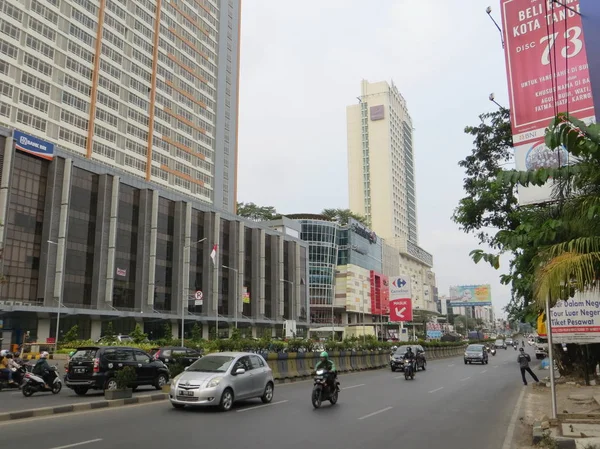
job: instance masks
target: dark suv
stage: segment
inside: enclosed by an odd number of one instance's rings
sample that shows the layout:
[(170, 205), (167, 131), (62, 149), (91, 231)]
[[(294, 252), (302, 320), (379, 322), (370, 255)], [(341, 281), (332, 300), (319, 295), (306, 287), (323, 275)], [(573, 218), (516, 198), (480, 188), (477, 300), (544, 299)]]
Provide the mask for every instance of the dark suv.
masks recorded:
[(178, 361), (184, 366), (189, 366), (197, 360), (202, 357), (201, 353), (195, 350), (189, 348), (169, 346), (169, 347), (152, 348), (150, 354), (155, 360), (159, 360), (168, 365), (169, 365)]
[(408, 347), (410, 346), (415, 356), (416, 360), (416, 366), (417, 370), (426, 370), (426, 366), (427, 362), (425, 356), (425, 352), (424, 348), (420, 345), (404, 345), (406, 346), (401, 346), (391, 355), (390, 359), (390, 363), (391, 371), (394, 372), (397, 370), (404, 371), (404, 356)]
[(155, 360), (145, 352), (137, 348), (114, 346), (92, 346), (78, 348), (68, 363), (65, 384), (70, 388), (74, 390), (77, 395), (85, 395), (88, 390), (111, 390), (117, 388), (115, 372), (127, 366), (133, 367), (137, 375), (136, 383), (131, 387), (135, 390), (138, 386), (151, 385), (160, 390), (163, 386), (168, 384), (169, 378), (169, 371), (165, 364), (159, 360)]

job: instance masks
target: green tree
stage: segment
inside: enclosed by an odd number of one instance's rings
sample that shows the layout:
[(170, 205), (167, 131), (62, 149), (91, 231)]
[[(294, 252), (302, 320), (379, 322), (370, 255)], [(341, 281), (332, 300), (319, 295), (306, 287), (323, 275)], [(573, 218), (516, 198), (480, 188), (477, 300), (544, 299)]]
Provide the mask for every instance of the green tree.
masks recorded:
[(259, 206), (252, 202), (248, 203), (239, 202), (241, 203), (237, 203), (237, 215), (254, 221), (268, 221), (276, 219), (279, 216), (275, 208), (271, 206)]
[(140, 324), (136, 324), (135, 328), (134, 329), (131, 333), (130, 335), (134, 341), (135, 343), (139, 344), (144, 342), (147, 340), (147, 336), (148, 335), (143, 332), (141, 327)]
[[(551, 306), (559, 299), (567, 299), (577, 292), (584, 292), (597, 288), (597, 280), (600, 274), (600, 125), (585, 126), (581, 121), (562, 113), (553, 122), (546, 132), (546, 145), (553, 150), (563, 146), (576, 163), (571, 165), (526, 172), (512, 170), (499, 172), (495, 181), (510, 187), (535, 185), (542, 186), (552, 179), (554, 187), (552, 201), (541, 206), (521, 207), (520, 224), (515, 228), (500, 229), (493, 237), (497, 250), (511, 253), (518, 256), (513, 262), (514, 268), (511, 274), (504, 277), (527, 284), (532, 300), (531, 308), (537, 312), (541, 311), (546, 300), (550, 300)], [(589, 372), (600, 360), (600, 345), (589, 345), (590, 360), (586, 360), (581, 351), (570, 348), (567, 353), (561, 350), (556, 351), (559, 362), (559, 367), (564, 374)], [(483, 260), (494, 264), (497, 254), (486, 253), (482, 250), (474, 250), (472, 255), (475, 262)]]
[(202, 331), (200, 327), (196, 321), (193, 326), (191, 332), (191, 340), (194, 342), (199, 342), (202, 338)]
[(62, 338), (64, 344), (65, 343), (70, 343), (79, 339), (79, 330), (78, 325), (74, 325), (71, 329), (64, 334)]
[(116, 335), (113, 328), (112, 322), (108, 322), (106, 327), (104, 331), (103, 339), (108, 342), (114, 342), (116, 339)]
[(359, 214), (354, 213), (349, 209), (325, 209), (320, 213), (329, 219), (337, 222), (342, 225), (346, 225), (351, 218), (356, 220), (366, 226), (370, 226), (367, 218)]
[(496, 177), (503, 171), (502, 167), (511, 161), (513, 153), (509, 110), (503, 108), (496, 111), (479, 116), (480, 123), (475, 126), (467, 126), (463, 132), (473, 137), (473, 147), (470, 155), (458, 163), (466, 170), (463, 185), (466, 196), (460, 200), (458, 206), (454, 211), (452, 218), (464, 232), (475, 235), (481, 244), (498, 250), (498, 254), (489, 254), (480, 249), (473, 251), (472, 255), (476, 262), (483, 259), (492, 264), (495, 268), (499, 268), (499, 253), (510, 252), (512, 257), (509, 267), (509, 274), (505, 274), (500, 277), (502, 283), (511, 285), (512, 296), (506, 310), (511, 318), (524, 319), (531, 319), (529, 312), (532, 299), (532, 275), (528, 270), (533, 254), (522, 249), (515, 251), (504, 247), (498, 239), (497, 230), (516, 230), (520, 224), (526, 211), (518, 207), (517, 186), (500, 182)]
[(165, 321), (164, 325), (163, 326), (163, 338), (169, 340), (173, 339), (172, 338), (172, 329), (170, 321)]

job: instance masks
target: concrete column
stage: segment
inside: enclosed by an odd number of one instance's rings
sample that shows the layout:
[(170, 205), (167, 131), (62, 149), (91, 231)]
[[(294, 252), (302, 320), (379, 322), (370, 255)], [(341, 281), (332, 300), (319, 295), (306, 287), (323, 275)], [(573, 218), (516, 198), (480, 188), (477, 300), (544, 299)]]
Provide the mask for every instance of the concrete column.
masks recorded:
[[(170, 312), (181, 316), (184, 298), (189, 282), (189, 256), (187, 252), (189, 249), (189, 232), (191, 217), (191, 208), (190, 211), (190, 219), (186, 221), (186, 203), (182, 202), (176, 202), (174, 210), (174, 220), (173, 249), (172, 278), (172, 293), (171, 308)], [(184, 279), (185, 273), (184, 265), (188, 267), (187, 284)]]
[(13, 141), (12, 137), (4, 137), (4, 153), (3, 158), (0, 185), (0, 248), (4, 248), (5, 226), (6, 226), (9, 200), (9, 192), (12, 176), (12, 166), (14, 151)]
[(259, 232), (259, 239), (258, 250), (259, 260), (258, 264), (259, 288), (259, 302), (258, 309), (257, 318), (261, 318), (265, 316), (265, 290), (266, 268), (266, 238), (270, 238), (270, 236), (267, 236), (264, 230), (261, 229)]
[[(189, 287), (190, 283), (190, 265), (191, 239), (192, 207), (191, 203), (185, 203), (184, 220), (184, 237), (183, 246), (184, 244), (182, 271), (182, 301), (180, 301), (182, 307), (187, 311), (189, 303), (189, 299), (192, 294)], [(182, 309), (178, 308), (178, 312)]]
[(277, 264), (276, 262), (277, 270), (277, 277), (273, 280), (277, 287), (277, 292), (276, 299), (277, 304), (276, 315), (273, 317), (277, 320), (283, 320), (285, 299), (284, 282), (283, 283), (284, 265), (285, 262), (284, 257), (284, 238), (281, 236), (277, 236)]
[(209, 340), (210, 337), (209, 326), (208, 324), (203, 324), (202, 327), (202, 339), (207, 340)]
[(147, 299), (146, 306), (149, 310), (154, 308), (155, 279), (156, 261), (157, 226), (158, 215), (159, 193), (156, 189), (152, 193), (152, 202), (150, 231), (149, 254), (148, 279), (147, 292)]
[(69, 206), (72, 168), (72, 159), (65, 159), (64, 174), (62, 184), (59, 223), (57, 248), (56, 263), (56, 269), (54, 291), (53, 297), (58, 300), (57, 304), (62, 301), (62, 297), (64, 274), (64, 269), (66, 257), (66, 246), (67, 230)]
[(91, 322), (91, 332), (90, 339), (94, 342), (101, 338), (102, 330), (102, 323), (100, 320), (96, 320), (92, 319)]
[(172, 338), (176, 340), (180, 339), (181, 338), (180, 333), (180, 325), (179, 321), (175, 320), (171, 320), (171, 324)]
[(94, 248), (94, 266), (92, 283), (91, 304), (96, 306), (99, 309), (105, 309), (106, 280), (109, 274), (108, 267), (108, 253), (112, 199), (112, 189), (113, 183), (110, 174), (99, 175), (98, 190), (98, 199), (96, 205), (96, 220)]
[[(218, 313), (219, 315), (219, 297), (220, 293), (219, 288), (219, 282), (220, 262), (220, 251), (218, 248), (217, 251), (214, 262), (211, 260), (209, 266), (212, 266), (212, 272), (211, 299), (211, 308), (212, 316), (216, 318), (217, 324), (219, 320)], [(220, 222), (221, 214), (215, 211), (213, 218), (214, 225), (213, 228), (213, 239), (214, 245), (219, 245), (220, 229)]]
[(302, 274), (300, 264), (300, 256), (301, 246), (299, 242), (294, 242), (293, 246), (294, 250), (294, 262), (292, 268), (292, 273), (294, 285), (293, 286), (293, 314), (292, 318), (297, 321), (299, 318), (301, 313), (301, 309), (303, 306), (303, 302), (301, 296), (301, 286)]
[(50, 338), (50, 334), (51, 320), (48, 318), (38, 318), (37, 333), (37, 342), (46, 343), (47, 338)]
[(257, 326), (252, 326), (251, 330), (251, 334), (252, 338), (257, 338), (258, 336), (258, 330)]
[[(107, 260), (107, 270), (104, 300), (106, 305), (112, 306), (113, 300), (114, 279), (116, 269), (115, 264), (117, 231), (119, 202), (120, 182), (120, 176), (113, 176), (112, 181), (111, 201), (109, 221), (108, 249)], [(135, 276), (135, 273), (127, 273), (128, 276)]]
[(236, 280), (237, 284), (236, 291), (238, 295), (234, 298), (238, 312), (238, 319), (243, 318), (243, 292), (245, 272), (245, 235), (246, 229), (243, 222), (237, 222), (238, 235), (237, 242), (237, 257), (236, 264), (238, 271), (238, 275)]

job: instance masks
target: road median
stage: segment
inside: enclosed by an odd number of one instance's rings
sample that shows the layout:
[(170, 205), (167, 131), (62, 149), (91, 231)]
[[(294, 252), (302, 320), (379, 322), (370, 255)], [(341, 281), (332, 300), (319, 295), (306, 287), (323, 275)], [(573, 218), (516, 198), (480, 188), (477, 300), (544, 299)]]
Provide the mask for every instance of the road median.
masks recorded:
[(155, 393), (157, 394), (139, 396), (126, 399), (112, 400), (105, 400), (82, 403), (69, 404), (51, 407), (47, 407), (13, 412), (0, 413), (0, 422), (4, 422), (62, 414), (88, 411), (106, 408), (110, 408), (149, 403), (153, 402), (162, 401), (168, 399), (168, 394), (162, 393)]

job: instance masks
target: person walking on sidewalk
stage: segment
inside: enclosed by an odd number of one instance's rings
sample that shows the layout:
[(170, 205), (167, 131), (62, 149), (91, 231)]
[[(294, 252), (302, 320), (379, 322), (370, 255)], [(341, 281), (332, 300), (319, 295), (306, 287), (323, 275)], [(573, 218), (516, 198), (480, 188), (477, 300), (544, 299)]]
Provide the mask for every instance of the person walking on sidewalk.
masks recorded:
[(523, 382), (525, 386), (528, 384), (525, 374), (527, 371), (531, 375), (535, 382), (539, 383), (539, 379), (531, 369), (529, 366), (529, 362), (532, 360), (529, 354), (525, 353), (524, 348), (520, 348), (520, 352), (517, 360), (519, 364)]

